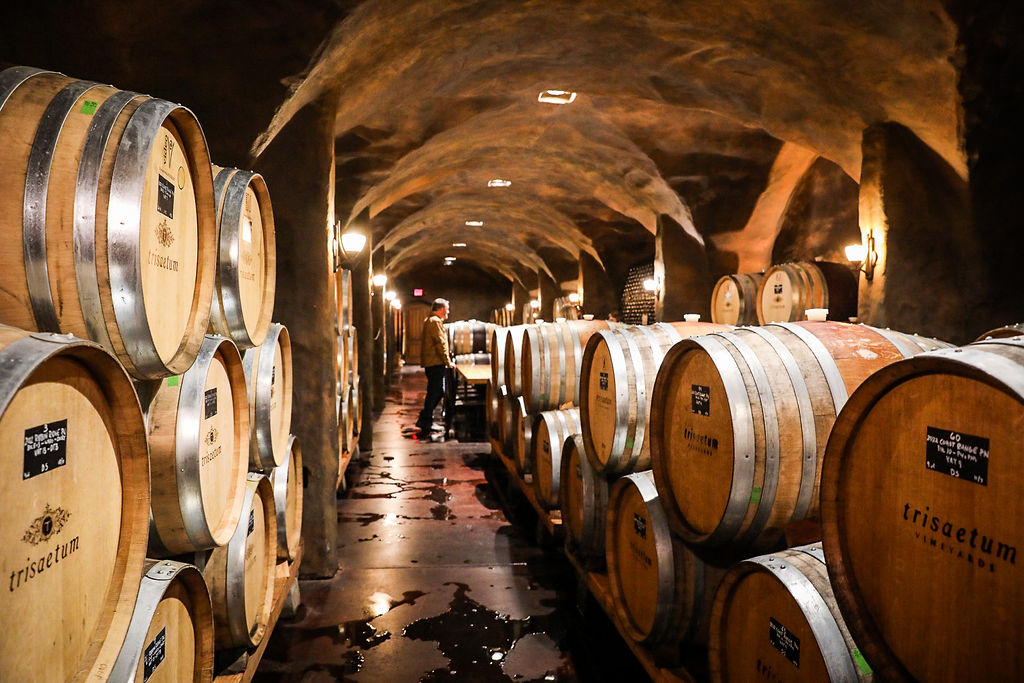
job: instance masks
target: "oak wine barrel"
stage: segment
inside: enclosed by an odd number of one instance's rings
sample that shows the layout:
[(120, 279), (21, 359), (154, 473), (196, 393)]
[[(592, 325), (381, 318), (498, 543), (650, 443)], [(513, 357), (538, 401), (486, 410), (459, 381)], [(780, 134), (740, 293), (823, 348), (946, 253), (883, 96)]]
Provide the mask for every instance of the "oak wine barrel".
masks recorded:
[(337, 324), (339, 329), (354, 324), (353, 309), (353, 298), (352, 271), (344, 268), (339, 268), (335, 273), (335, 283), (337, 310)]
[(162, 380), (146, 410), (152, 490), (152, 513), (149, 546), (150, 557), (166, 557), (222, 545), (232, 537), (241, 511), (249, 462), (249, 413), (243, 365), (236, 346), (226, 337), (207, 335), (194, 366), (183, 375)]
[(563, 449), (567, 440), (581, 432), (580, 411), (576, 407), (562, 410), (546, 411), (539, 414), (536, 422), (529, 468), (533, 473), (533, 487), (540, 505), (547, 509), (557, 509), (559, 504), (561, 464), (564, 453)]
[(522, 344), (521, 366), (522, 393), (530, 410), (534, 412), (559, 408), (568, 403), (579, 406), (580, 374), (584, 348), (592, 335), (615, 325), (607, 321), (592, 321), (576, 320), (530, 326), (525, 332)]
[(648, 433), (651, 405), (649, 398), (664, 355), (675, 343), (687, 337), (727, 330), (730, 326), (711, 323), (691, 322), (672, 322), (641, 326), (622, 326), (600, 331), (590, 337), (584, 350), (580, 370), (580, 410), (586, 451), (596, 471), (618, 475), (651, 468)]
[[(504, 345), (504, 353), (501, 371), (503, 370), (502, 383), (509, 388), (511, 394), (517, 396), (522, 394), (522, 382), (521, 365), (523, 340), (528, 329), (535, 325), (518, 325), (508, 328)], [(492, 363), (492, 376), (495, 367)]]
[(213, 678), (214, 656), (214, 630), (210, 594), (203, 576), (195, 566), (170, 560), (147, 560), (128, 633), (108, 680), (112, 683), (134, 683), (138, 680), (150, 683), (176, 683), (180, 682), (209, 683)]
[(66, 336), (28, 332), (0, 325), (0, 461), (5, 466), (0, 493), (6, 503), (0, 517), (0, 565), (9, 588), (0, 602), (0, 678), (12, 681), (78, 681), (105, 675), (116, 658), (129, 625), (145, 558), (149, 503), (148, 465), (144, 420), (131, 383), (120, 364), (100, 345)]
[(645, 471), (623, 476), (613, 484), (609, 495), (606, 536), (606, 560), (610, 587), (616, 613), (627, 635), (635, 641), (648, 644), (689, 642), (703, 644), (707, 642), (707, 619), (713, 594), (722, 573), (703, 562), (670, 531), (651, 472)]
[(821, 459), (832, 424), (850, 393), (872, 373), (914, 351), (908, 343), (895, 344), (893, 334), (865, 326), (831, 322), (777, 323), (697, 337), (678, 343), (667, 353), (653, 391), (651, 421), (651, 460), (662, 501), (674, 531), (690, 544), (727, 548), (734, 553), (772, 549), (789, 523), (817, 517)]
[(758, 324), (757, 309), (757, 297), (760, 285), (764, 277), (763, 273), (741, 273), (726, 275), (719, 279), (713, 290), (711, 300), (711, 318), (713, 322), (734, 325), (751, 325)]
[(270, 480), (273, 487), (277, 522), (277, 559), (283, 561), (295, 560), (301, 540), (301, 533), (303, 502), (303, 476), (301, 452), (298, 441), (294, 435), (290, 435), (287, 452), (283, 463), (271, 471)]
[(0, 73), (0, 139), (4, 139), (5, 157), (0, 169), (0, 261), (0, 321), (27, 329), (68, 333), (96, 341), (112, 352), (134, 378), (153, 379), (185, 372), (197, 357), (209, 319), (216, 267), (216, 224), (213, 207), (213, 183), (206, 141), (198, 122), (189, 110), (167, 101), (28, 67), (12, 67)]
[[(514, 312), (503, 307), (492, 310), (489, 317), (490, 322), (499, 327), (509, 327), (513, 325)], [(494, 350), (493, 344), (491, 349)]]
[(1021, 428), (1024, 423), (1024, 337), (989, 340), (920, 355), (878, 370), (852, 395), (835, 423), (825, 456), (820, 498), (824, 549), (836, 598), (856, 642), (875, 671), (886, 680), (1024, 680), (1024, 612), (1024, 562), (1017, 552), (1024, 547), (1024, 470), (1021, 466)]
[(274, 468), (280, 465), (286, 460), (291, 425), (292, 401), (292, 364), (290, 338), (287, 328), (278, 323), (272, 323), (261, 345), (246, 351), (243, 357), (243, 368), (246, 379), (251, 433), (250, 442), (250, 467), (254, 469)]
[(489, 353), (491, 349), (490, 344), (491, 331), (495, 328), (495, 324), (474, 320), (467, 321), (457, 321), (446, 324), (449, 337), (449, 350), (452, 355), (457, 355), (481, 353)]
[(1006, 338), (1024, 335), (1024, 323), (1017, 323), (1007, 325), (987, 331), (978, 337), (975, 341), (982, 341), (988, 339), (997, 339)]
[(231, 338), (241, 350), (261, 345), (267, 333), (274, 307), (276, 284), (276, 248), (273, 212), (266, 182), (260, 174), (251, 171), (215, 166), (211, 169), (213, 173), (218, 235), (216, 285), (211, 308), (211, 325), (213, 332)]
[(501, 429), (501, 439), (504, 449), (504, 455), (514, 461), (519, 435), (518, 426), (527, 414), (524, 401), (521, 396), (512, 395), (506, 393), (501, 404), (502, 412), (500, 423)]
[(268, 478), (261, 474), (251, 473), (247, 476), (242, 513), (230, 541), (224, 546), (210, 550), (201, 568), (210, 590), (213, 608), (215, 643), (218, 650), (231, 647), (256, 647), (266, 634), (274, 596), (277, 537), (277, 527), (273, 488)]
[(530, 473), (531, 463), (529, 459), (535, 434), (535, 426), (537, 415), (528, 412), (523, 397), (516, 397), (512, 414), (512, 443), (511, 456), (518, 472), (522, 475)]
[(757, 319), (761, 324), (804, 320), (806, 309), (817, 308), (828, 308), (828, 320), (846, 322), (849, 318), (857, 315), (858, 277), (847, 264), (817, 261), (780, 264), (771, 267), (765, 273), (757, 294)]
[(728, 571), (716, 594), (710, 618), (709, 661), (712, 681), (743, 683), (760, 679), (816, 682), (820, 681), (845, 682), (872, 679), (872, 670), (852, 639), (836, 603), (828, 577), (822, 545), (818, 543), (743, 560)]
[(502, 399), (501, 393), (506, 390), (504, 386), (500, 386), (496, 387), (492, 382), (488, 382), (486, 386), (485, 395), (485, 419), (487, 427), (487, 437), (494, 439), (500, 439), (500, 426), (499, 422), (501, 413), (501, 408), (500, 403)]
[(575, 557), (598, 569), (603, 569), (605, 562), (605, 521), (608, 504), (609, 483), (603, 475), (594, 470), (586, 454), (582, 435), (574, 435), (563, 447), (560, 477), (560, 506), (567, 547)]
[(472, 366), (491, 366), (491, 353), (469, 353), (467, 354), (458, 354), (453, 357), (455, 365)]

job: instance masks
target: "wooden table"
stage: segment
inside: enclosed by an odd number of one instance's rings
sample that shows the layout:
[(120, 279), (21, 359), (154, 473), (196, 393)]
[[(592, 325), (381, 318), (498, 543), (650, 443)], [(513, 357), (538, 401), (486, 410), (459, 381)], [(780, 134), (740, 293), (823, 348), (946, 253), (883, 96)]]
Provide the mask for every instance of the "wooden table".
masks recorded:
[(459, 379), (471, 385), (487, 384), (491, 377), (491, 365), (457, 365), (456, 369)]

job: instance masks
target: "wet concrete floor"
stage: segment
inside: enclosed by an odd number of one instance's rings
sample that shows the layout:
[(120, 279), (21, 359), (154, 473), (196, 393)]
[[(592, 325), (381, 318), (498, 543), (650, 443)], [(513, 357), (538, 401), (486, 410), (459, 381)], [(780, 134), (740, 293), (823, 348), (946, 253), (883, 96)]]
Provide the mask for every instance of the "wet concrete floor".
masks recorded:
[(279, 621), (254, 680), (261, 683), (355, 681), (422, 682), (644, 681), (648, 678), (599, 607), (590, 600), (578, 598), (576, 573), (558, 548), (540, 549), (533, 510), (509, 491), (500, 461), (490, 458), (488, 443), (423, 442), (402, 430), (414, 422), (425, 393), (424, 373), (416, 366), (403, 369), (374, 428), (374, 451), (350, 463), (348, 491), (338, 498), (339, 571), (331, 580), (300, 580), (302, 603), (295, 621)]

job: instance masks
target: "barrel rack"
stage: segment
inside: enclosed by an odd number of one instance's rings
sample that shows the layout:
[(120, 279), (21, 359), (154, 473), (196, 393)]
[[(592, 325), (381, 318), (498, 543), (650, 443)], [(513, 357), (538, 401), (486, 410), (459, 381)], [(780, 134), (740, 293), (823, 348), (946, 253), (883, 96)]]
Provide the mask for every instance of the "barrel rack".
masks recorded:
[[(636, 642), (628, 635), (615, 611), (607, 573), (587, 569), (563, 543), (563, 552), (576, 571), (581, 589), (585, 587), (614, 624), (620, 635), (648, 674), (655, 683), (693, 683), (696, 679), (683, 667), (665, 668), (658, 665), (655, 655), (648, 647)], [(545, 510), (540, 504), (531, 483), (525, 480), (518, 472), (512, 459), (505, 456), (500, 443), (491, 436), (490, 441), (493, 455), (496, 455), (508, 472), (510, 479), (534, 509), (538, 518), (538, 532), (542, 528), (546, 529), (552, 539), (559, 543), (564, 539), (560, 510)]]
[(303, 554), (303, 545), (299, 544), (295, 559), (290, 562), (286, 561), (279, 562), (276, 566), (274, 582), (274, 599), (265, 636), (253, 652), (248, 654), (245, 658), (244, 670), (214, 676), (214, 683), (249, 683), (253, 678), (259, 665), (266, 648), (273, 634), (274, 629), (284, 607), (290, 591), (297, 580)]

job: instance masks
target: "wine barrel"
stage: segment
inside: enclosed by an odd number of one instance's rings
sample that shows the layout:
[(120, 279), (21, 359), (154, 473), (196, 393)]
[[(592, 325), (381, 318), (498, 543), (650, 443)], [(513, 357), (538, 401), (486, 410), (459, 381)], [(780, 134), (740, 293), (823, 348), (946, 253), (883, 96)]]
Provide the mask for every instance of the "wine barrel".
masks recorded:
[(216, 286), (211, 309), (211, 327), (215, 333), (231, 338), (241, 350), (261, 345), (269, 328), (274, 307), (276, 283), (276, 248), (273, 212), (266, 182), (260, 174), (251, 171), (213, 166), (215, 200), (218, 235)]
[(527, 330), (536, 325), (517, 325), (507, 329), (506, 339), (504, 345), (504, 356), (502, 365), (503, 375), (503, 384), (508, 387), (512, 395), (522, 395), (522, 376), (521, 372), (522, 350), (523, 341)]
[(359, 373), (358, 366), (358, 330), (352, 324), (340, 329), (340, 333), (338, 338), (339, 348), (340, 385), (350, 385), (356, 382)]
[(534, 439), (537, 415), (528, 412), (525, 407), (525, 403), (521, 397), (517, 397), (516, 406), (512, 414), (513, 425), (512, 430), (512, 458), (520, 475), (529, 474), (531, 464), (529, 457)]
[(256, 647), (266, 634), (274, 596), (277, 536), (277, 527), (273, 488), (268, 478), (262, 474), (250, 473), (247, 478), (241, 516), (229, 542), (209, 552), (202, 570), (210, 590), (213, 608), (215, 644), (218, 650), (231, 647)]
[(525, 331), (522, 346), (522, 393), (530, 410), (536, 412), (558, 408), (568, 403), (579, 406), (580, 378), (583, 349), (591, 336), (614, 325), (607, 321), (584, 321), (578, 320), (532, 326)]
[(246, 380), (251, 431), (250, 444), (250, 468), (262, 469), (280, 466), (287, 457), (292, 407), (292, 366), (290, 338), (287, 328), (278, 323), (272, 323), (261, 345), (246, 351), (243, 357), (243, 368)]
[(335, 388), (337, 396), (342, 396), (346, 395), (349, 384), (349, 361), (348, 348), (349, 346), (346, 334), (346, 330), (341, 330), (337, 337), (335, 375)]
[(586, 454), (582, 435), (574, 435), (563, 447), (560, 477), (560, 506), (567, 548), (577, 558), (598, 569), (603, 569), (605, 561), (605, 520), (608, 503), (609, 485), (607, 479), (593, 468)]
[(533, 473), (533, 487), (540, 505), (546, 509), (558, 508), (559, 503), (561, 464), (566, 441), (581, 432), (580, 413), (576, 407), (563, 410), (546, 411), (539, 414), (531, 447), (530, 468)]
[(129, 625), (145, 557), (149, 504), (148, 466), (143, 417), (132, 385), (121, 366), (100, 345), (66, 336), (27, 332), (0, 324), (0, 458), (6, 467), (0, 490), (5, 506), (0, 518), (0, 562), (8, 585), (0, 615), (0, 678), (12, 681), (71, 681), (100, 675), (112, 665)]
[(852, 634), (871, 666), (886, 680), (1024, 680), (1024, 612), (1024, 565), (1017, 550), (1024, 547), (1024, 507), (1020, 439), (1024, 416), (1024, 338), (980, 341), (960, 348), (934, 351), (888, 366), (872, 375), (850, 398), (836, 422), (825, 455), (821, 494), (824, 549), (835, 594)]
[(824, 553), (819, 543), (743, 560), (729, 570), (716, 593), (710, 620), (709, 662), (712, 681), (744, 683), (760, 679), (817, 682), (821, 681), (844, 682), (872, 679), (872, 670), (855, 645), (836, 603), (826, 570)]
[(806, 309), (817, 308), (828, 308), (828, 320), (846, 322), (849, 318), (857, 315), (858, 278), (848, 265), (822, 261), (779, 264), (771, 267), (765, 273), (757, 294), (757, 318), (760, 324), (804, 320)]
[(290, 435), (288, 445), (288, 449), (283, 463), (271, 471), (270, 480), (273, 487), (277, 524), (277, 559), (283, 561), (295, 560), (301, 540), (301, 532), (303, 501), (303, 476), (301, 450), (295, 435)]
[(352, 271), (344, 268), (339, 268), (335, 274), (335, 283), (337, 310), (337, 324), (339, 329), (343, 329), (347, 326), (354, 325), (353, 310), (354, 305), (353, 300)]
[(651, 407), (649, 397), (664, 355), (672, 345), (686, 337), (731, 329), (728, 325), (694, 322), (674, 322), (640, 326), (622, 326), (597, 332), (587, 342), (580, 367), (580, 410), (586, 451), (596, 471), (618, 475), (650, 468), (648, 429)]
[(454, 356), (454, 361), (456, 365), (471, 366), (491, 366), (491, 353), (470, 353), (468, 354), (459, 354)]
[(606, 538), (606, 559), (609, 583), (615, 611), (626, 634), (637, 642), (649, 644), (685, 642), (707, 644), (707, 620), (711, 599), (722, 573), (701, 561), (670, 531), (650, 470), (621, 477), (613, 484), (609, 495)]
[(1024, 335), (1024, 323), (1017, 323), (990, 330), (979, 336), (976, 341), (980, 341), (988, 339), (997, 339), (1006, 338)]
[[(509, 327), (513, 325), (514, 312), (503, 307), (491, 311), (489, 318), (490, 322), (499, 327)], [(492, 344), (491, 350), (494, 352), (494, 348)]]
[(362, 394), (360, 390), (360, 379), (356, 377), (353, 384), (349, 388), (349, 418), (350, 424), (349, 428), (353, 438), (358, 436), (360, 432), (362, 412)]
[(750, 325), (758, 323), (757, 308), (757, 297), (760, 285), (764, 277), (764, 273), (738, 273), (724, 276), (718, 280), (712, 292), (711, 305), (711, 317), (713, 322), (734, 325)]
[(458, 321), (447, 324), (450, 344), (450, 354), (455, 355), (482, 353), (490, 353), (490, 335), (495, 326), (491, 323), (474, 320), (468, 321)]
[(501, 392), (506, 388), (503, 386), (496, 387), (492, 382), (488, 382), (486, 386), (485, 401), (485, 416), (488, 437), (492, 439), (500, 439), (500, 426), (499, 422), (501, 413)]
[(249, 414), (242, 360), (234, 343), (224, 337), (208, 334), (194, 366), (183, 375), (162, 380), (147, 410), (147, 419), (152, 491), (152, 513), (149, 547), (150, 557), (165, 557), (223, 545), (233, 535), (241, 511), (249, 460)]
[(751, 327), (684, 340), (667, 352), (654, 387), (651, 418), (651, 460), (662, 501), (674, 531), (690, 544), (727, 548), (734, 552), (769, 549), (779, 540), (786, 524), (817, 516), (821, 457), (833, 422), (849, 395), (869, 375), (909, 353), (869, 326), (829, 322), (802, 322)]
[(128, 633), (108, 680), (112, 683), (133, 683), (137, 680), (149, 683), (175, 683), (180, 682), (209, 683), (212, 679), (214, 660), (214, 630), (210, 594), (202, 574), (194, 565), (168, 560), (147, 560)]
[(98, 342), (113, 353), (133, 377), (145, 379), (184, 373), (196, 359), (209, 318), (215, 277), (216, 225), (213, 208), (213, 184), (205, 136), (191, 111), (173, 103), (28, 67), (12, 67), (0, 73), (0, 139), (4, 139), (5, 157), (0, 169), (0, 241), (7, 246), (0, 275), (0, 320), (27, 329), (69, 333)]
[(504, 449), (504, 455), (515, 461), (516, 443), (519, 438), (518, 430), (519, 420), (525, 419), (526, 413), (525, 403), (521, 397), (505, 393), (502, 403), (502, 412), (500, 424), (502, 429), (501, 439)]

